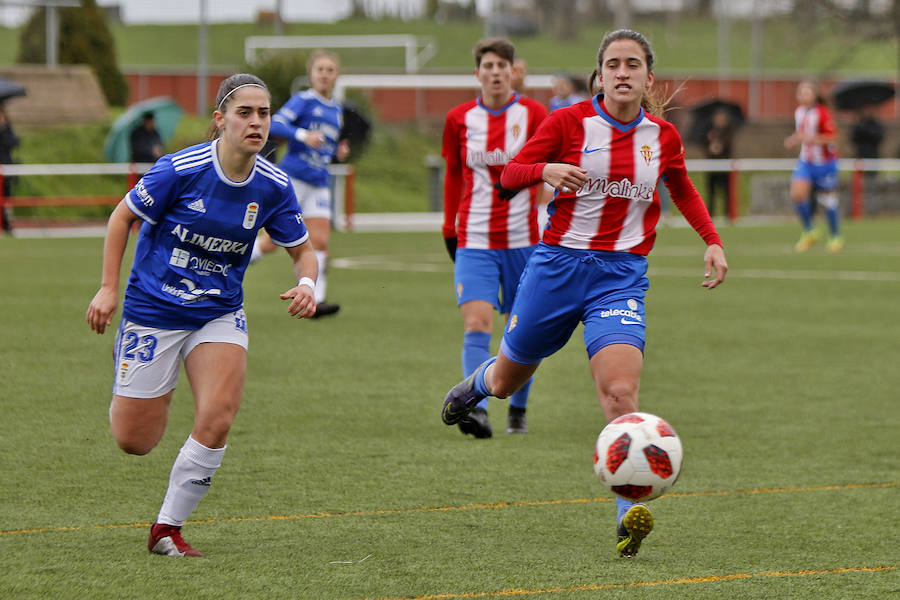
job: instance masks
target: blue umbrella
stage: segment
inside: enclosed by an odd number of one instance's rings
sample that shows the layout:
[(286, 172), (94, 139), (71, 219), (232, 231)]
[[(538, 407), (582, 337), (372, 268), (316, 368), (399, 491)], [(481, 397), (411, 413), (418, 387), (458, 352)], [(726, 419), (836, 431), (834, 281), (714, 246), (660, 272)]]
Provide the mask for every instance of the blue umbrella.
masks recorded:
[(173, 136), (178, 122), (183, 114), (183, 110), (169, 97), (155, 97), (137, 103), (128, 108), (113, 124), (104, 144), (103, 154), (106, 159), (112, 162), (127, 162), (131, 160), (130, 137), (133, 131), (140, 126), (146, 113), (153, 113), (156, 128), (164, 143)]
[(0, 103), (1, 103), (13, 97), (26, 95), (26, 88), (16, 82), (4, 78), (0, 78)]

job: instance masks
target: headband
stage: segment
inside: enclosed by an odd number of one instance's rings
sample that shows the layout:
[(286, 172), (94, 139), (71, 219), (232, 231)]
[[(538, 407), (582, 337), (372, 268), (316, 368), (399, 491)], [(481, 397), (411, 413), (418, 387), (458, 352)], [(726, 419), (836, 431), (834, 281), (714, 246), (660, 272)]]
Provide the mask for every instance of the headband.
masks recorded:
[(222, 106), (227, 98), (235, 91), (248, 86), (254, 86), (259, 87), (264, 90), (266, 88), (262, 85), (254, 83), (246, 83), (235, 87), (224, 96), (217, 106), (217, 109), (220, 113)]

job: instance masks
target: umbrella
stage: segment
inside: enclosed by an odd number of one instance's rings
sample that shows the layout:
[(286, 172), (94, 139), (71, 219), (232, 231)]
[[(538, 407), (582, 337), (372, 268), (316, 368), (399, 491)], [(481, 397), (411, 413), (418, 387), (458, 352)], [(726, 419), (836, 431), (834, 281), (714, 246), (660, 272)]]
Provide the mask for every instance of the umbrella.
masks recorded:
[(839, 84), (833, 89), (831, 95), (835, 103), (836, 108), (840, 110), (852, 110), (869, 105), (879, 105), (894, 97), (895, 91), (892, 85), (878, 81), (847, 81)]
[(362, 114), (356, 106), (351, 103), (345, 102), (343, 105), (343, 124), (339, 138), (341, 140), (348, 140), (352, 148), (355, 146), (363, 147), (368, 140), (371, 127), (369, 120)]
[(13, 97), (26, 95), (26, 91), (25, 87), (13, 81), (4, 78), (0, 78), (0, 103), (1, 103)]
[(169, 97), (155, 97), (137, 103), (128, 108), (113, 124), (110, 131), (105, 140), (103, 152), (106, 159), (112, 162), (127, 162), (131, 159), (130, 138), (132, 132), (141, 124), (144, 114), (149, 112), (153, 114), (156, 128), (164, 143), (173, 136), (177, 125), (184, 111)]
[(692, 122), (688, 135), (686, 136), (687, 140), (693, 143), (700, 143), (707, 132), (711, 129), (713, 116), (722, 110), (728, 115), (731, 126), (736, 129), (742, 126), (746, 120), (742, 107), (738, 104), (718, 98), (713, 98), (700, 103), (691, 108)]

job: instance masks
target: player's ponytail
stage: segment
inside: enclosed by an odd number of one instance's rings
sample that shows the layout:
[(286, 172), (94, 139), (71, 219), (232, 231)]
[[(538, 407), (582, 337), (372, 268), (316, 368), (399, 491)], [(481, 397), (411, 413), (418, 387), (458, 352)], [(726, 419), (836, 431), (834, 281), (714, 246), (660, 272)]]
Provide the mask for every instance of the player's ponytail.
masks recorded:
[[(226, 111), (228, 105), (233, 97), (231, 93), (244, 86), (254, 86), (262, 88), (270, 96), (267, 86), (262, 80), (254, 75), (245, 73), (241, 73), (232, 75), (224, 80), (220, 85), (216, 97), (216, 111), (222, 113)], [(207, 132), (207, 139), (211, 141), (219, 137), (220, 132), (213, 119)]]

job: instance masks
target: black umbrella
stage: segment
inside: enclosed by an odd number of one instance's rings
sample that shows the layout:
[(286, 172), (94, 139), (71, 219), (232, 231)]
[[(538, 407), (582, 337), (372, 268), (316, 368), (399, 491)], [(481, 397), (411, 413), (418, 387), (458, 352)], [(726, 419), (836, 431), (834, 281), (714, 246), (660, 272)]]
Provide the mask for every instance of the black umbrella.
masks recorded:
[(728, 116), (730, 125), (734, 129), (741, 127), (745, 121), (745, 117), (742, 107), (735, 103), (718, 98), (714, 98), (700, 103), (691, 107), (692, 123), (686, 139), (692, 143), (701, 143), (707, 132), (711, 129), (713, 117), (717, 112), (724, 111)]
[(353, 103), (343, 102), (343, 125), (339, 137), (340, 141), (346, 140), (349, 142), (351, 151), (351, 160), (357, 159), (366, 146), (370, 135), (371, 125), (369, 121), (359, 110)]
[(838, 110), (854, 110), (867, 105), (879, 105), (893, 98), (896, 90), (890, 84), (878, 81), (847, 81), (839, 84), (833, 89), (831, 95)]
[(0, 78), (0, 103), (1, 103), (13, 97), (26, 95), (26, 91), (25, 87), (11, 80)]

